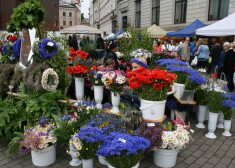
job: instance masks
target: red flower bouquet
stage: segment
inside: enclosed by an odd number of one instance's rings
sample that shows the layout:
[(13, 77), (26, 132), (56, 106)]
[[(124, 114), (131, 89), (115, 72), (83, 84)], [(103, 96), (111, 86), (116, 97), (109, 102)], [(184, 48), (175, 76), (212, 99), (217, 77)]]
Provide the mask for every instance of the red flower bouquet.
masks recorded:
[(75, 51), (72, 47), (70, 50), (70, 55), (68, 56), (71, 56), (67, 59), (70, 61), (74, 61), (78, 59), (87, 59), (89, 54), (80, 50)]
[(88, 73), (88, 68), (84, 65), (76, 65), (72, 67), (68, 67), (67, 70), (68, 74), (70, 74), (75, 77), (85, 77)]
[(135, 90), (140, 97), (142, 99), (152, 101), (159, 101), (166, 100), (168, 90), (170, 89), (173, 84), (174, 81), (176, 81), (176, 75), (172, 73), (168, 73), (167, 71), (153, 69), (155, 70), (149, 70), (144, 68), (140, 68), (140, 69), (131, 72), (127, 74), (128, 79), (129, 77), (128, 83), (130, 87), (131, 90)]

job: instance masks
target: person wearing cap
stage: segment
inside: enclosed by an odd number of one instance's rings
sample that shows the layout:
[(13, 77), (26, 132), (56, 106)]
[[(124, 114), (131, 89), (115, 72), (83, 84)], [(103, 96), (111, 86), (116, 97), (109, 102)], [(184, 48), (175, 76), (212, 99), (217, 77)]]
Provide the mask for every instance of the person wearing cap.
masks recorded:
[(118, 69), (119, 63), (118, 62), (118, 58), (116, 52), (118, 51), (118, 47), (116, 43), (114, 42), (112, 43), (111, 43), (107, 52), (107, 56), (105, 57), (104, 62), (105, 62), (109, 59), (110, 59), (114, 60), (115, 64), (115, 69)]

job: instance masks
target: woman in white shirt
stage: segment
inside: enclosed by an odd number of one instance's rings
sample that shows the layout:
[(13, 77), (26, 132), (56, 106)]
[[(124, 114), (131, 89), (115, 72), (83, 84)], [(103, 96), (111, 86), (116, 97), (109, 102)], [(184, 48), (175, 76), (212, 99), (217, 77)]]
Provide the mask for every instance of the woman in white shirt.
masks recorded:
[(177, 45), (176, 47), (176, 42), (174, 41), (173, 40), (172, 44), (169, 49), (170, 52), (175, 55), (179, 55), (178, 54), (179, 47)]

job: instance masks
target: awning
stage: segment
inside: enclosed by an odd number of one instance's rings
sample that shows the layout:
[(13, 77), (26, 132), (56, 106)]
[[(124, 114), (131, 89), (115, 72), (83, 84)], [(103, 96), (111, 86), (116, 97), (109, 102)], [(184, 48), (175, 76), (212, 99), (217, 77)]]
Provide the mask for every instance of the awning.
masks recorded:
[(62, 30), (61, 33), (62, 34), (101, 34), (104, 32), (102, 31), (99, 29), (98, 29), (84, 25), (77, 25), (75, 26), (69, 27)]
[(147, 29), (147, 33), (148, 31), (150, 33), (150, 37), (153, 38), (161, 38), (165, 36), (167, 32), (158, 26), (154, 24), (152, 26)]

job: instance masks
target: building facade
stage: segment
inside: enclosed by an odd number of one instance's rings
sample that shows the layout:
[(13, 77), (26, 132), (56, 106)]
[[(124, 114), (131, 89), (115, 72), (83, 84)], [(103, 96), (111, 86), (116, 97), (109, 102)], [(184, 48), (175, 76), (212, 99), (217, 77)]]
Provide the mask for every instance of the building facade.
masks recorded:
[[(235, 12), (235, 0), (116, 0), (117, 4), (115, 9), (113, 9), (116, 13), (117, 28), (113, 31), (112, 27), (107, 28), (103, 31), (111, 32), (116, 32), (126, 27), (126, 25), (132, 25), (136, 28), (147, 28), (154, 24), (158, 25), (167, 31), (175, 31), (180, 29), (190, 24), (197, 19), (208, 25), (213, 23), (221, 19), (234, 12)], [(108, 15), (110, 11), (100, 8), (99, 13)], [(108, 19), (104, 20), (103, 24), (109, 24), (113, 18)], [(91, 0), (90, 5), (91, 10), (94, 1), (103, 1), (101, 0)], [(113, 0), (103, 0), (110, 4)], [(90, 11), (90, 15), (93, 15), (92, 11)], [(98, 23), (101, 19), (101, 18), (97, 20)], [(102, 27), (99, 28), (102, 30)], [(93, 26), (93, 24), (90, 25)]]
[(75, 3), (72, 1), (60, 0), (59, 9), (59, 25), (60, 29), (82, 24), (81, 23), (81, 4)]
[[(45, 8), (45, 30), (52, 31), (60, 30), (59, 29), (58, 25), (59, 23), (59, 0), (49, 0), (51, 1), (45, 0), (39, 0), (44, 8)], [(19, 4), (23, 2), (25, 0), (11, 0), (9, 3), (9, 0), (0, 0), (0, 30), (6, 30), (7, 22), (9, 21), (10, 17), (13, 13), (13, 8), (16, 8)]]

